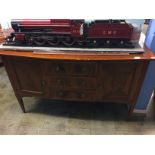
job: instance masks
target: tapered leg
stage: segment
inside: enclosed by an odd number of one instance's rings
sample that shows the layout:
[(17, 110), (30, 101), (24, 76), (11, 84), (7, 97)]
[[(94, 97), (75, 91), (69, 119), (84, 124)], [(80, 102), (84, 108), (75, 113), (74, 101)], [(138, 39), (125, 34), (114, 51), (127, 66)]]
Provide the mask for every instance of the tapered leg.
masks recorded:
[(135, 106), (130, 105), (128, 108), (128, 117), (131, 117), (133, 113), (134, 107)]
[(21, 97), (18, 95), (16, 95), (18, 101), (21, 108), (24, 114), (25, 113), (26, 113), (23, 100), (22, 97)]

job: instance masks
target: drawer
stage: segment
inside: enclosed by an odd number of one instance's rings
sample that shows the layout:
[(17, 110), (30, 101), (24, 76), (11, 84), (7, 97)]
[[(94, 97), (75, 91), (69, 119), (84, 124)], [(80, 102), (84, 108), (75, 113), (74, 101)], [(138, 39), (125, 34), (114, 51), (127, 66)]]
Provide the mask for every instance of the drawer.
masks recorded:
[(93, 101), (96, 95), (96, 92), (94, 91), (77, 91), (73, 90), (57, 89), (51, 89), (50, 92), (50, 94), (51, 92), (50, 97), (52, 97), (52, 99), (63, 99), (67, 100), (82, 101), (86, 101), (84, 100), (89, 101)]
[(45, 65), (44, 70), (46, 75), (50, 75), (54, 76), (55, 74), (55, 76), (60, 75), (83, 75), (81, 76), (85, 75), (87, 76), (88, 75), (94, 75), (96, 70), (96, 63), (92, 62), (45, 62)]
[(74, 63), (72, 66), (72, 74), (85, 75), (94, 75), (96, 70), (96, 64), (95, 63), (87, 62), (88, 63), (84, 62), (80, 62), (82, 63)]
[(51, 77), (53, 78), (48, 77), (48, 87), (53, 87), (64, 88), (68, 88), (83, 89), (96, 89), (96, 79), (92, 77)]

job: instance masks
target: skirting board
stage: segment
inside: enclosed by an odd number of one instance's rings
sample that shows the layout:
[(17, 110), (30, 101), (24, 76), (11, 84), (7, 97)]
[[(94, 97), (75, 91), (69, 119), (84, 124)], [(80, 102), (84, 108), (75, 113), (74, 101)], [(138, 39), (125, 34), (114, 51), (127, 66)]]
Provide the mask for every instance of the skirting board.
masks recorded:
[(142, 109), (134, 109), (133, 112), (135, 114), (146, 115), (147, 111)]

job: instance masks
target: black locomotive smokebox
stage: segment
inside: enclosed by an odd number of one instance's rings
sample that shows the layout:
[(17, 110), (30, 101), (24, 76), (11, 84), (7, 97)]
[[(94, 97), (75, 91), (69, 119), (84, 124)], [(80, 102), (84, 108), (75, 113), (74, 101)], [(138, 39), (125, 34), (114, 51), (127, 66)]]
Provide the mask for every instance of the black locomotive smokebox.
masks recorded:
[(19, 27), (20, 21), (16, 20), (12, 20), (11, 23), (11, 25), (14, 31), (17, 32), (19, 31)]

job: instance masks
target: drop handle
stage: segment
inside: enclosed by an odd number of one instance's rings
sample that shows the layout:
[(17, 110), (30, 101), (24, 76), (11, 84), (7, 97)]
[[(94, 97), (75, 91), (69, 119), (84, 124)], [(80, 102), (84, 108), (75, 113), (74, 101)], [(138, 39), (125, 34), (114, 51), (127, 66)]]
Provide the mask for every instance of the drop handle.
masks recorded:
[(81, 98), (87, 97), (86, 96), (86, 94), (84, 93), (78, 93), (78, 97)]
[(64, 68), (62, 66), (58, 65), (57, 65), (55, 69), (56, 72), (63, 72), (64, 70)]
[(59, 93), (58, 91), (58, 96), (61, 97), (62, 97), (66, 94), (62, 91), (60, 91)]
[(102, 87), (103, 89), (103, 86), (100, 82), (98, 85), (97, 83), (97, 88), (101, 89)]
[(82, 73), (88, 72), (88, 68), (86, 67), (82, 67), (81, 71), (84, 72)]
[(58, 71), (60, 71), (60, 66), (56, 66), (55, 70)]
[(79, 84), (81, 86), (86, 86), (86, 81), (80, 81)]
[(46, 81), (42, 81), (41, 83), (42, 87), (44, 87), (46, 83), (44, 82)]
[(64, 81), (60, 79), (58, 79), (57, 82), (57, 84), (62, 85), (64, 84)]

